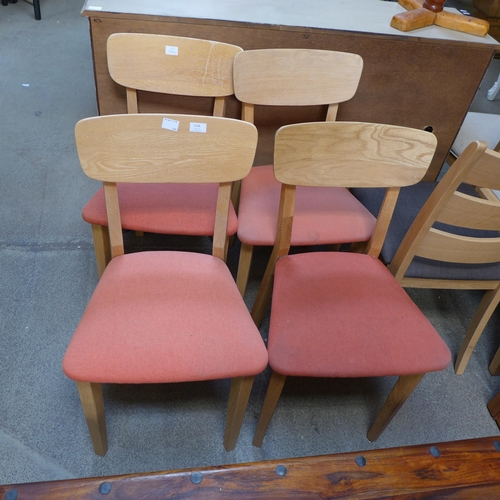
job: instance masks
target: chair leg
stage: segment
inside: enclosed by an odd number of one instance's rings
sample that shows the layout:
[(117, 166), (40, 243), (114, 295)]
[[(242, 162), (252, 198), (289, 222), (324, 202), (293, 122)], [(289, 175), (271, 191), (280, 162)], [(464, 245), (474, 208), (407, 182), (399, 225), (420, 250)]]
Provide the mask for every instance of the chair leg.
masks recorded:
[(37, 20), (41, 20), (41, 19), (40, 0), (33, 0), (34, 12), (36, 21)]
[(496, 353), (489, 366), (489, 370), (491, 375), (495, 376), (500, 375), (500, 348), (499, 348)]
[(92, 225), (92, 230), (95, 253), (99, 279), (101, 277), (107, 265), (111, 259), (111, 251), (109, 235), (108, 228), (104, 226), (96, 225)]
[(455, 371), (457, 375), (462, 375), (465, 369), (475, 347), (486, 325), (497, 306), (500, 300), (500, 286), (495, 289), (486, 291), (474, 316), (467, 332), (463, 342), (455, 364)]
[(410, 375), (400, 376), (397, 381), (378, 416), (369, 431), (367, 436), (370, 441), (375, 441), (381, 434), (402, 406), (418, 384), (425, 374), (417, 374), (415, 375)]
[(227, 452), (233, 450), (236, 445), (240, 432), (247, 406), (253, 383), (254, 377), (251, 376), (247, 377), (240, 377), (232, 379), (231, 384), (228, 407), (224, 440), (224, 446)]
[(104, 405), (101, 384), (84, 382), (76, 382), (79, 393), (82, 406), (95, 453), (100, 456), (104, 456), (108, 449), (104, 409)]
[(244, 298), (247, 285), (253, 252), (253, 246), (242, 243), (241, 245), (238, 268), (237, 273), (237, 277), (236, 281), (238, 289)]
[(487, 405), (487, 407), (491, 415), (495, 420), (498, 426), (499, 425), (500, 427), (500, 393), (498, 393)]
[(261, 447), (269, 425), (282, 392), (286, 378), (286, 376), (277, 373), (273, 371), (271, 377), (257, 427), (252, 444), (257, 447)]

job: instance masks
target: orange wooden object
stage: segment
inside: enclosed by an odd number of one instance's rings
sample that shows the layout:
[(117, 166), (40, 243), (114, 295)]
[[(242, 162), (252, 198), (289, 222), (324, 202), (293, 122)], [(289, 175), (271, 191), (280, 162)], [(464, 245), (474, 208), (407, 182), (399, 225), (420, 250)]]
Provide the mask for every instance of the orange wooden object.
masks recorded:
[(500, 436), (469, 440), (322, 456), (277, 460), (262, 462), (141, 474), (0, 486), (0, 498), (11, 498), (37, 500), (102, 500), (205, 499), (264, 499), (268, 500), (289, 498), (302, 499), (394, 499), (403, 500), (429, 498), (448, 498), (459, 499), (498, 498), (500, 494)]
[(410, 31), (432, 25), (436, 25), (445, 28), (463, 32), (478, 36), (485, 36), (489, 30), (489, 25), (487, 21), (473, 17), (449, 12), (442, 10), (447, 0), (398, 0), (398, 3), (408, 10), (407, 12), (395, 15), (391, 21), (391, 27), (403, 31)]

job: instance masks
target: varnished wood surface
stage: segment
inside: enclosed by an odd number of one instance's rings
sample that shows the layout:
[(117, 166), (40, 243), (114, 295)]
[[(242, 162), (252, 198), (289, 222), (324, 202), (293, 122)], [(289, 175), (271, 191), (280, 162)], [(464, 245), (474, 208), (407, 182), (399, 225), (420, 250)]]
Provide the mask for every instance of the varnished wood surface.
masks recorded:
[[(500, 450), (500, 436), (461, 441), (340, 454), (315, 457), (295, 458), (262, 462), (152, 473), (29, 484), (0, 486), (0, 499), (17, 491), (17, 500), (83, 500), (112, 499), (129, 500), (190, 499), (201, 498), (205, 500), (220, 499), (320, 499), (411, 499), (450, 498), (457, 499), (500, 498)], [(100, 486), (105, 492), (108, 487), (110, 493), (103, 495), (99, 491)]]
[[(170, 16), (161, 13), (153, 15), (84, 10), (83, 14), (89, 16), (99, 114), (126, 113), (125, 90), (114, 82), (109, 75), (106, 56), (106, 45), (109, 35), (119, 32), (151, 33), (209, 39), (234, 44), (246, 50), (265, 48), (301, 48), (333, 50), (359, 54), (363, 59), (364, 65), (360, 84), (354, 97), (339, 109), (338, 120), (378, 122), (424, 129), (429, 126), (438, 138), (438, 149), (425, 180), (433, 180), (443, 164), (495, 50), (496, 42), (489, 37), (483, 38), (462, 34), (440, 39), (417, 36), (382, 34), (366, 31), (362, 32), (345, 22), (343, 29), (319, 27), (304, 27), (304, 25), (268, 24)], [(327, 106), (309, 106), (301, 109), (280, 107), (269, 109), (259, 107), (256, 111), (255, 123), (259, 131), (259, 142), (255, 164), (260, 165), (272, 163), (274, 133), (279, 127), (287, 123), (325, 120)], [(139, 111), (211, 114), (214, 101), (192, 98), (177, 98), (139, 92)], [(234, 97), (228, 99), (226, 117), (241, 118), (241, 106)], [(394, 2), (371, 2), (379, 8)], [(392, 14), (387, 17), (387, 28), (398, 34), (389, 25)], [(365, 25), (369, 26), (367, 17), (363, 13)], [(139, 8), (139, 2), (134, 2), (134, 9)]]

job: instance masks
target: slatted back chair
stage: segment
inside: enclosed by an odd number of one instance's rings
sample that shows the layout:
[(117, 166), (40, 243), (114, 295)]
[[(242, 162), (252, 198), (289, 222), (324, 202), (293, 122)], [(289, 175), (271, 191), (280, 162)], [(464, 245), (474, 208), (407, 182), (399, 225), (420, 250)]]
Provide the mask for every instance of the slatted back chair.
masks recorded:
[[(463, 374), (477, 341), (500, 300), (500, 210), (500, 202), (495, 195), (487, 199), (479, 196), (478, 192), (500, 189), (500, 153), (487, 148), (486, 142), (474, 141), (467, 147), (432, 191), (415, 218), (407, 222), (404, 209), (400, 216), (409, 226), (397, 250), (389, 262), (389, 269), (404, 287), (430, 288), (471, 289), (487, 290), (469, 327), (455, 364), (456, 374)], [(497, 355), (489, 368), (492, 373), (499, 373), (500, 359)], [(409, 192), (406, 202), (414, 196)]]
[[(245, 176), (251, 168), (257, 144), (257, 131), (253, 125), (237, 120), (214, 117), (179, 115), (138, 114), (96, 117), (80, 121), (76, 127), (77, 148), (83, 170), (90, 177), (103, 182), (113, 257), (102, 275), (64, 356), (63, 369), (67, 376), (76, 381), (95, 452), (102, 456), (108, 451), (101, 383), (134, 384), (197, 381), (232, 378), (224, 445), (230, 451), (236, 444), (254, 376), (265, 368), (267, 361), (266, 349), (223, 259), (225, 254), (226, 236), (232, 182)], [(218, 186), (217, 213), (214, 221), (213, 256), (194, 252), (154, 251), (124, 254), (117, 182), (150, 183), (214, 183)]]
[[(242, 103), (242, 119), (253, 123), (260, 107), (323, 106), (326, 121), (335, 121), (340, 104), (352, 98), (356, 93), (362, 72), (363, 62), (359, 55), (341, 52), (303, 49), (266, 49), (245, 51), (235, 56), (234, 77), (235, 95)], [(312, 190), (308, 187), (300, 187), (297, 194), (296, 223), (292, 237), (292, 245), (313, 245), (364, 242), (370, 239), (376, 219), (344, 188), (327, 188)], [(254, 246), (273, 246), (276, 235), (280, 190), (280, 185), (273, 175), (272, 164), (252, 169), (250, 175), (242, 181), (238, 213), (238, 237), (242, 243), (237, 276), (237, 283), (241, 293), (245, 295)]]
[[(276, 133), (274, 168), (275, 176), (282, 184), (277, 240), (256, 303), (260, 305), (274, 276), (268, 346), (269, 360), (272, 374), (253, 444), (261, 445), (287, 376), (330, 377), (350, 378), (399, 375), (399, 379), (368, 434), (370, 440), (376, 440), (425, 373), (446, 368), (450, 361), (450, 352), (436, 331), (377, 256), (400, 188), (418, 182), (426, 172), (436, 148), (436, 137), (424, 131), (395, 126), (363, 123), (333, 122), (284, 126)], [(316, 187), (330, 186), (387, 187), (382, 213), (374, 230), (367, 254), (348, 252), (312, 252), (288, 255), (294, 223), (294, 207), (297, 185)], [(259, 323), (263, 312), (258, 305), (252, 316)]]
[[(210, 112), (213, 116), (224, 116), (227, 96), (233, 95), (233, 58), (243, 49), (233, 45), (212, 41), (172, 36), (130, 33), (118, 33), (110, 36), (107, 43), (108, 69), (113, 80), (126, 88), (128, 113), (139, 113), (138, 92), (150, 92), (180, 96), (194, 96), (202, 98), (214, 98), (213, 106)], [(193, 184), (177, 185), (174, 190), (169, 185), (135, 184), (128, 183), (119, 185), (123, 228), (131, 230), (163, 234), (212, 236), (217, 190), (214, 184)], [(101, 188), (85, 206), (82, 213), (84, 220), (91, 223), (99, 277), (110, 260), (110, 252), (103, 190)], [(236, 234), (237, 226), (236, 213), (231, 205), (228, 235)]]

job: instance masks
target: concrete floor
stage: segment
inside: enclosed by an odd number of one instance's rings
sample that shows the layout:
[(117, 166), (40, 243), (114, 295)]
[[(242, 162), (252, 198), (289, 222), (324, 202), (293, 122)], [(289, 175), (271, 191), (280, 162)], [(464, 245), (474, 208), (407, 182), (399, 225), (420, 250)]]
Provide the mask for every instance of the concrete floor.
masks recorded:
[[(79, 119), (97, 114), (87, 19), (80, 17), (81, 1), (43, 0), (41, 22), (34, 21), (32, 6), (22, 1), (0, 9), (0, 115), (2, 119), (0, 143), (0, 484), (152, 471), (381, 448), (498, 435), (499, 430), (486, 409), (486, 402), (500, 390), (500, 379), (490, 376), (487, 367), (498, 345), (498, 313), (491, 319), (463, 377), (456, 376), (452, 368), (426, 377), (377, 442), (369, 443), (365, 435), (395, 379), (331, 380), (292, 379), (288, 382), (261, 450), (250, 445), (269, 376), (268, 372), (258, 376), (236, 450), (226, 453), (222, 445), (228, 381), (191, 384), (140, 386), (104, 386), (110, 452), (104, 458), (94, 455), (74, 383), (62, 375), (61, 358), (97, 281), (90, 228), (81, 218), (79, 211), (98, 186), (84, 176), (78, 164), (72, 130)], [(481, 296), (481, 292), (420, 290), (409, 293), (456, 355), (469, 322)], [(249, 297), (251, 301), (267, 251), (258, 251)], [(146, 235), (145, 244), (152, 247), (178, 244), (178, 239), (160, 240)], [(205, 248), (206, 241), (180, 241), (188, 249)], [(234, 271), (238, 245), (231, 249), (229, 263)], [(481, 106), (499, 113), (497, 104), (482, 101)]]

